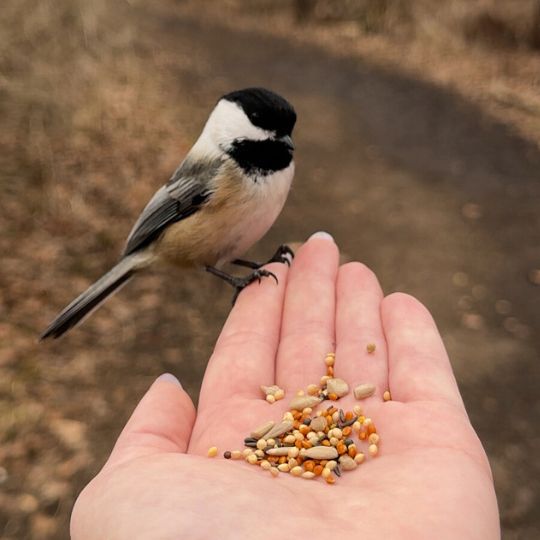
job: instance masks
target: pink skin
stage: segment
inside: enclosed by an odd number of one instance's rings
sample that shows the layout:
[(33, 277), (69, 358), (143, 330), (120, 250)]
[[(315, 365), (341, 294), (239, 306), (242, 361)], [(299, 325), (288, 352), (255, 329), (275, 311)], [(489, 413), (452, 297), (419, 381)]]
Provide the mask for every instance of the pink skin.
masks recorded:
[[(489, 465), (481, 444), (468, 419), (441, 339), (430, 313), (415, 298), (399, 293), (384, 297), (376, 276), (360, 262), (338, 266), (338, 248), (331, 239), (315, 235), (299, 250), (290, 270), (281, 263), (267, 267), (279, 277), (279, 287), (270, 278), (243, 291), (224, 327), (205, 373), (198, 412), (181, 386), (167, 376), (158, 379), (143, 398), (119, 438), (106, 465), (78, 497), (73, 513), (71, 527), (73, 539), (184, 539), (327, 538), (435, 539), (495, 539), (500, 537), (497, 505)], [(321, 480), (305, 480), (282, 474), (277, 478), (242, 461), (223, 460), (223, 450), (243, 449), (242, 440), (256, 426), (270, 419), (279, 420), (295, 391), (319, 380), (324, 373), (324, 355), (336, 350), (336, 376), (346, 379), (351, 386), (370, 381), (378, 386), (375, 395), (360, 403), (381, 434), (380, 455), (345, 474), (332, 487)], [(276, 383), (286, 390), (286, 399), (271, 406), (261, 398), (259, 385)], [(338, 403), (347, 410), (356, 403), (351, 394)], [(206, 458), (208, 448), (215, 445), (221, 450), (217, 458)], [(390, 388), (393, 401), (383, 402), (382, 393)], [(366, 344), (372, 342), (378, 346), (373, 354), (366, 353)]]

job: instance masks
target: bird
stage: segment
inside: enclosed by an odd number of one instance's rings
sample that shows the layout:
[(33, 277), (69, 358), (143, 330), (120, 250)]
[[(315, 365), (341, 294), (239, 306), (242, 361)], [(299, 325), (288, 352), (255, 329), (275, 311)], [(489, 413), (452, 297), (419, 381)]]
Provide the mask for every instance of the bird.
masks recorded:
[[(76, 325), (137, 274), (156, 264), (171, 264), (181, 268), (198, 267), (224, 280), (235, 288), (233, 303), (240, 292), (249, 284), (264, 277), (278, 278), (262, 267), (269, 262), (290, 263), (294, 254), (288, 246), (280, 245), (275, 254), (264, 264), (238, 258), (264, 236), (279, 215), (286, 201), (294, 175), (294, 147), (292, 136), (297, 114), (287, 99), (272, 91), (259, 86), (228, 92), (218, 100), (199, 137), (165, 185), (158, 189), (142, 211), (128, 236), (122, 255), (117, 264), (62, 310), (40, 336), (40, 340), (58, 338)], [(239, 277), (226, 273), (222, 267), (228, 263), (250, 268), (252, 272), (248, 276)]]

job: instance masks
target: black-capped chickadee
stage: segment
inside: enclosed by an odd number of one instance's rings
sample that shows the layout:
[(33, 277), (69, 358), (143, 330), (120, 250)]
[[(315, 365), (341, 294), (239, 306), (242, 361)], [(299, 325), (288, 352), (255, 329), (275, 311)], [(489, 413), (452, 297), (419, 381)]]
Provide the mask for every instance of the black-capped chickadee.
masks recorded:
[[(297, 118), (293, 107), (281, 96), (262, 88), (248, 88), (224, 95), (215, 106), (199, 138), (168, 182), (157, 191), (142, 212), (129, 235), (122, 258), (114, 267), (65, 308), (41, 335), (41, 339), (59, 337), (74, 326), (138, 272), (157, 262), (171, 263), (178, 266), (200, 266), (236, 287), (236, 294), (253, 281), (265, 276), (274, 276), (258, 264), (238, 258), (265, 234), (278, 216), (287, 198), (294, 172), (292, 132)], [(252, 268), (254, 272), (243, 278), (228, 275), (220, 267), (228, 262)], [(270, 261), (288, 262), (292, 253), (286, 246), (281, 246)]]

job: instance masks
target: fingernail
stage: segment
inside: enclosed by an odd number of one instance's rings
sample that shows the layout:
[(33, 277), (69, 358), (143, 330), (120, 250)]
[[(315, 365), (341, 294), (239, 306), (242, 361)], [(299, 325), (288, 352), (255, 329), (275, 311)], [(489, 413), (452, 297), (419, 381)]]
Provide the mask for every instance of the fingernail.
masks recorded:
[(334, 241), (333, 237), (328, 233), (323, 231), (319, 231), (311, 235), (310, 240), (315, 238), (327, 240)]
[(157, 381), (167, 381), (176, 384), (182, 388), (182, 386), (179, 380), (173, 375), (169, 373), (164, 373), (157, 378)]

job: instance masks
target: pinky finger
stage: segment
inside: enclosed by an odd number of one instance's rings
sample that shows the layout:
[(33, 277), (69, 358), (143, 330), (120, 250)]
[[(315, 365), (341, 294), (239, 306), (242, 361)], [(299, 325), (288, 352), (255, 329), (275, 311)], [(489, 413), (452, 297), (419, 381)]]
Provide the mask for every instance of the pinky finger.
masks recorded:
[(389, 363), (389, 384), (393, 398), (400, 401), (436, 401), (449, 403), (460, 408), (465, 408), (441, 337), (430, 313), (420, 302), (411, 296), (399, 292), (385, 298), (381, 306), (382, 320), (388, 347)]

